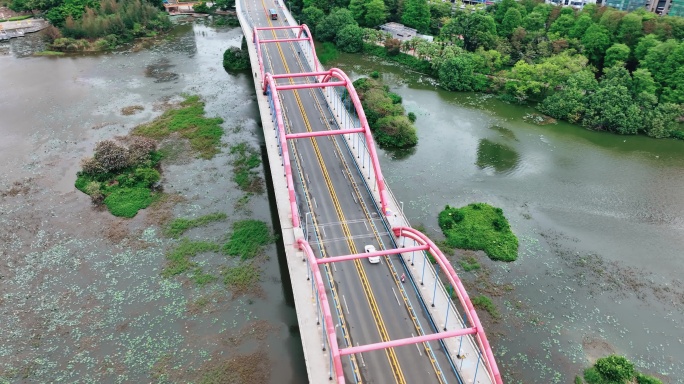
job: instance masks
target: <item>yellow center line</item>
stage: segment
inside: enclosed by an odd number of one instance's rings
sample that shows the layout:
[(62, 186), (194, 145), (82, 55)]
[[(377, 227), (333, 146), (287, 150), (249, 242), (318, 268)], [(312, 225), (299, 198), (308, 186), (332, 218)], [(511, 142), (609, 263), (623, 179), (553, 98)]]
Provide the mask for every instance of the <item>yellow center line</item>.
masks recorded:
[[(315, 153), (335, 209), (342, 224), (342, 228), (345, 235), (351, 252), (358, 253), (354, 243), (342, 209), (335, 192), (333, 184), (328, 173), (321, 153), (315, 138), (310, 138)], [(361, 262), (357, 258), (354, 262), (366, 297), (382, 341), (390, 341), (390, 339), (376, 301)], [(384, 349), (392, 368), (393, 374), (397, 383), (405, 384), (406, 382), (395, 352), (394, 348)], [(295, 98), (305, 125), (309, 132), (313, 131), (300, 97), (297, 90), (293, 90)], [(282, 50), (280, 43), (276, 43), (280, 55), (287, 74), (291, 73)], [(294, 84), (293, 80), (290, 77), (290, 83)], [(270, 19), (268, 19), (268, 23), (272, 26)], [(276, 37), (275, 30), (271, 32)], [(277, 95), (272, 95), (272, 97), (277, 97)], [(263, 0), (262, 4), (266, 7)]]

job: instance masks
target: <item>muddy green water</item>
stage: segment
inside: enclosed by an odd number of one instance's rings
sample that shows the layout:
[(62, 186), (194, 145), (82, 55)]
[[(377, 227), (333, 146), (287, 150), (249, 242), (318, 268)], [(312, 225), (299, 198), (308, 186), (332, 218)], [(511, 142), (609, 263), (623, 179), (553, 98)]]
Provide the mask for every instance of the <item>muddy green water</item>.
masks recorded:
[[(10, 190), (13, 183), (31, 178), (29, 191), (0, 199), (1, 254), (0, 319), (3, 329), (13, 329), (0, 335), (0, 383), (9, 373), (28, 375), (30, 381), (81, 381), (112, 382), (173, 381), (187, 369), (199, 369), (205, 362), (266, 348), (271, 382), (303, 382), (306, 376), (293, 308), (287, 303), (275, 248), (265, 266), (262, 285), (266, 294), (252, 300), (224, 298), (218, 286), (199, 293), (178, 282), (163, 282), (158, 275), (167, 241), (137, 218), (128, 225), (152, 246), (136, 253), (103, 240), (99, 229), (107, 222), (73, 186), (79, 159), (91, 153), (95, 141), (127, 133), (132, 127), (162, 113), (153, 107), (184, 92), (199, 94), (207, 101), (207, 113), (226, 119), (227, 143), (244, 139), (256, 145), (261, 141), (253, 87), (249, 75), (228, 76), (221, 67), (222, 52), (229, 46), (239, 46), (240, 30), (185, 24), (163, 41), (145, 49), (97, 56), (57, 58), (27, 57), (40, 44), (38, 35), (0, 44), (0, 191)], [(678, 384), (684, 371), (684, 236), (684, 142), (602, 134), (565, 124), (538, 127), (523, 120), (533, 110), (502, 103), (485, 95), (441, 92), (428, 78), (371, 59), (342, 55), (335, 64), (355, 78), (379, 70), (394, 92), (402, 95), (407, 110), (416, 113), (420, 144), (415, 150), (401, 153), (381, 151), (384, 174), (413, 224), (424, 224), (431, 235), (439, 235), (435, 215), (445, 206), (484, 201), (503, 208), (520, 240), (520, 258), (512, 264), (494, 263), (476, 254), (484, 269), (461, 274), (471, 293), (491, 295), (503, 316), (498, 322), (481, 314), (507, 382), (568, 383), (593, 359), (613, 352), (627, 355), (641, 370)], [(230, 180), (230, 157), (224, 154), (209, 162), (195, 160), (165, 168), (165, 188), (190, 197), (173, 214), (186, 217), (217, 211), (229, 212), (238, 218), (248, 216), (232, 208), (241, 194)], [(232, 347), (226, 336), (256, 319), (269, 321), (273, 327), (268, 337)], [(270, 209), (266, 195), (252, 198), (249, 216), (269, 220)], [(208, 313), (188, 314), (187, 304), (201, 296), (218, 297)], [(194, 232), (195, 236), (218, 238), (228, 230), (224, 225)], [(122, 117), (120, 109), (129, 105), (144, 105), (143, 113)], [(173, 356), (173, 364), (158, 364), (167, 356)], [(169, 366), (159, 380), (159, 366)], [(58, 267), (61, 274), (48, 273)]]
[[(519, 260), (509, 264), (485, 262), (489, 272), (461, 273), (469, 283), (470, 294), (493, 294), (504, 319), (487, 327), (508, 380), (530, 383), (567, 382), (593, 359), (612, 352), (626, 355), (643, 370), (671, 382), (684, 383), (684, 288), (681, 277), (684, 271), (684, 142), (592, 132), (578, 126), (562, 123), (540, 126), (526, 122), (534, 109), (503, 103), (488, 95), (446, 92), (436, 87), (432, 79), (368, 57), (343, 55), (330, 65), (343, 69), (354, 79), (378, 70), (393, 91), (402, 96), (406, 110), (416, 114), (419, 144), (415, 150), (395, 153), (384, 151), (381, 161), (388, 182), (413, 224), (424, 224), (434, 236), (440, 233), (435, 217), (446, 204), (458, 206), (481, 201), (503, 208), (521, 242)], [(492, 291), (487, 279), (499, 288)]]
[[(226, 131), (223, 152), (210, 161), (184, 157), (163, 166), (164, 191), (185, 197), (171, 212), (176, 217), (196, 217), (213, 212), (227, 212), (229, 220), (187, 232), (189, 239), (224, 242), (234, 220), (251, 218), (272, 222), (268, 194), (254, 195), (241, 210), (234, 207), (243, 194), (232, 181), (231, 158), (227, 149), (232, 142), (246, 141), (257, 148), (262, 141), (251, 74), (228, 75), (222, 67), (222, 54), (229, 46), (240, 46), (241, 30), (232, 28), (215, 29), (201, 24), (185, 23), (164, 38), (141, 49), (106, 54), (54, 58), (30, 57), (32, 50), (41, 50), (40, 34), (0, 44), (0, 212), (0, 382), (85, 382), (102, 383), (189, 382), (212, 370), (215, 380), (281, 383), (301, 383), (307, 379), (294, 308), (283, 282), (276, 245), (268, 248), (266, 259), (261, 261), (261, 286), (248, 294), (235, 296), (218, 281), (201, 289), (182, 277), (164, 279), (160, 275), (165, 253), (175, 242), (161, 235), (153, 217), (141, 211), (134, 219), (122, 221), (92, 208), (88, 198), (73, 187), (80, 159), (91, 154), (96, 141), (127, 134), (132, 127), (160, 115), (166, 103), (180, 100), (181, 93), (198, 94), (206, 101), (206, 115), (223, 117)], [(205, 271), (218, 276), (215, 266), (236, 263), (222, 255), (208, 254), (195, 257)], [(121, 109), (135, 104), (144, 108), (138, 114), (123, 116)]]

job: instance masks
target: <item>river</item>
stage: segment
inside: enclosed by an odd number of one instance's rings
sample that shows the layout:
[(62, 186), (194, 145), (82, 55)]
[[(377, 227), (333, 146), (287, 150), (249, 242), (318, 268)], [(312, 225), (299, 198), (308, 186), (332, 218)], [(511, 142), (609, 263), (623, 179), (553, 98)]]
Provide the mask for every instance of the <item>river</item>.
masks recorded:
[[(33, 381), (94, 381), (188, 380), (183, 371), (201, 372), (208, 362), (235, 357), (230, 353), (266, 349), (270, 382), (303, 382), (305, 375), (293, 309), (286, 297), (275, 247), (270, 248), (262, 280), (263, 296), (233, 298), (217, 287), (198, 293), (184, 284), (163, 281), (157, 276), (167, 244), (146, 221), (137, 218), (125, 224), (150, 245), (130, 260), (131, 249), (105, 240), (98, 229), (117, 224), (108, 215), (91, 209), (87, 198), (72, 188), (80, 158), (89, 155), (96, 141), (122, 134), (160, 114), (160, 106), (184, 92), (202, 95), (209, 115), (223, 117), (228, 132), (226, 143), (242, 139), (258, 146), (261, 134), (250, 75), (226, 75), (220, 64), (224, 49), (239, 45), (240, 29), (217, 29), (199, 23), (179, 25), (169, 37), (144, 47), (110, 54), (53, 58), (28, 56), (40, 44), (38, 34), (0, 45), (0, 134), (0, 191), (7, 191), (0, 201), (2, 246), (0, 320), (17, 328), (0, 339), (0, 377), (17, 378), (20, 371)], [(385, 177), (413, 224), (424, 224), (430, 236), (439, 236), (435, 215), (446, 205), (459, 206), (483, 200), (503, 209), (520, 241), (520, 256), (514, 263), (491, 262), (481, 254), (470, 252), (484, 267), (477, 271), (460, 273), (471, 293), (491, 296), (502, 315), (500, 321), (481, 314), (507, 382), (568, 383), (596, 358), (612, 352), (627, 355), (641, 370), (673, 383), (683, 383), (678, 372), (684, 372), (684, 283), (684, 236), (684, 142), (605, 134), (562, 123), (539, 127), (526, 121), (532, 109), (503, 103), (488, 95), (444, 92), (431, 79), (370, 58), (342, 54), (334, 64), (356, 78), (378, 70), (392, 90), (402, 96), (407, 110), (416, 113), (419, 143), (415, 151), (381, 151)], [(165, 167), (165, 190), (189, 196), (173, 210), (175, 215), (186, 217), (218, 210), (236, 215), (232, 204), (242, 195), (230, 180), (230, 156), (223, 154), (211, 161), (193, 160)], [(252, 197), (249, 216), (269, 220), (270, 211), (266, 195)], [(84, 273), (52, 276), (47, 271), (76, 258)], [(186, 308), (199, 296), (214, 299), (211, 311), (190, 314)], [(122, 116), (120, 108), (132, 105), (145, 106), (140, 114)], [(115, 273), (101, 267), (110, 256), (121, 261)], [(201, 235), (218, 238), (227, 229), (210, 227)], [(36, 323), (21, 324), (21, 312), (36, 314)], [(236, 347), (234, 331), (253, 335)], [(73, 308), (66, 310), (48, 304), (67, 300)], [(39, 268), (45, 274), (33, 274), (21, 267)], [(261, 332), (243, 330), (261, 323)], [(150, 304), (160, 308), (147, 317)], [(92, 315), (81, 313), (86, 306)]]

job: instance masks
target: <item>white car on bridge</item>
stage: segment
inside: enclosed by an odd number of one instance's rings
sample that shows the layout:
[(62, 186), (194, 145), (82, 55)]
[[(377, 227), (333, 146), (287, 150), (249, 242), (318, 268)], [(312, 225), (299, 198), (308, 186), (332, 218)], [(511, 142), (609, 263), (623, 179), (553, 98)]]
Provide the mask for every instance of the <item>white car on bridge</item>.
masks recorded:
[[(368, 258), (369, 262), (372, 264), (380, 263), (380, 256), (372, 256)], [(365, 248), (364, 247), (366, 253), (376, 252), (376, 248), (372, 245), (366, 245)]]

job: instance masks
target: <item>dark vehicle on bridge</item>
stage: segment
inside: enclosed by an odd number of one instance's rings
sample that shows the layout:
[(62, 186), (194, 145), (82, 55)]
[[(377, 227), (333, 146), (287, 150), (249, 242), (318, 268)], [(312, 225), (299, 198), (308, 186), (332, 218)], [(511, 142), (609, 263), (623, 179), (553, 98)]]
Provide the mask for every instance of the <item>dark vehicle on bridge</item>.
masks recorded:
[(276, 10), (274, 9), (269, 9), (269, 13), (270, 19), (275, 20), (279, 19), (278, 18), (278, 14)]

